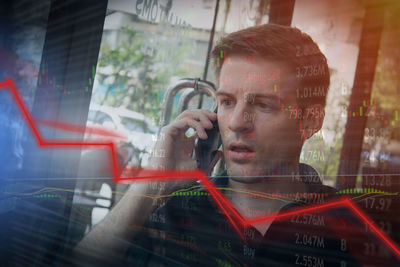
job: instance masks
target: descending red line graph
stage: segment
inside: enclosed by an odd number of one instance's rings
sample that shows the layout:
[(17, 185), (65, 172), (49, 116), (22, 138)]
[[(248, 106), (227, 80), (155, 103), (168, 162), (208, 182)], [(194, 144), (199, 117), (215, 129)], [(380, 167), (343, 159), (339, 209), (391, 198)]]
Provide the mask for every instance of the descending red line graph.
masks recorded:
[(81, 133), (86, 133), (90, 134), (103, 136), (120, 139), (125, 139), (127, 138), (115, 132), (96, 127), (84, 126), (79, 126), (70, 124), (54, 122), (51, 121), (35, 120), (35, 123), (40, 124), (57, 129), (65, 131)]
[[(5, 79), (0, 84), (0, 90), (8, 89), (15, 101), (30, 129), (39, 147), (79, 149), (107, 149), (109, 153), (111, 169), (111, 175), (116, 183), (123, 183), (142, 180), (165, 180), (169, 181), (178, 180), (191, 180), (200, 181), (208, 191), (214, 200), (241, 237), (243, 238), (243, 234), (239, 226), (241, 225), (245, 226), (275, 219), (283, 219), (298, 214), (310, 212), (314, 212), (342, 207), (346, 208), (372, 229), (373, 233), (377, 237), (400, 259), (400, 247), (385, 233), (377, 226), (373, 220), (358, 207), (353, 201), (348, 198), (343, 198), (321, 204), (310, 205), (300, 208), (257, 218), (247, 219), (243, 218), (230, 201), (222, 195), (209, 180), (205, 173), (199, 170), (185, 171), (143, 170), (137, 170), (136, 176), (128, 177), (122, 177), (117, 162), (116, 145), (113, 141), (105, 142), (87, 141), (65, 140), (45, 140), (42, 136), (24, 102), (18, 92), (15, 84), (12, 79)], [(83, 130), (78, 126), (68, 125), (64, 128), (63, 124), (50, 123), (46, 125), (60, 129), (78, 131)], [(99, 131), (100, 135), (108, 132)], [(129, 173), (134, 173), (133, 169)]]

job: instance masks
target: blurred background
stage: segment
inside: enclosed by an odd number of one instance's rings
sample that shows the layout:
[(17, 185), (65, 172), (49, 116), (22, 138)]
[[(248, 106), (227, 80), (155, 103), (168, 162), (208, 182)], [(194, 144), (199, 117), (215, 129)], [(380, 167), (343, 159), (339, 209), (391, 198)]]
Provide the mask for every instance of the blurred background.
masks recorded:
[[(215, 77), (208, 56), (214, 44), (228, 33), (251, 26), (267, 23), (274, 23), (296, 27), (311, 35), (327, 58), (331, 76), (331, 84), (327, 98), (323, 128), (305, 143), (301, 155), (301, 162), (308, 163), (318, 171), (324, 184), (335, 187), (342, 193), (361, 194), (380, 191), (379, 199), (389, 199), (371, 206), (369, 202), (361, 204), (392, 238), (399, 241), (398, 227), (400, 218), (396, 208), (399, 189), (400, 144), (399, 140), (400, 78), (398, 67), (400, 63), (400, 5), (398, 1), (352, 0), (327, 1), (313, 0), (197, 0), (189, 1), (179, 0), (41, 1), (18, 0), (0, 2), (0, 81), (11, 77), (44, 140), (103, 140), (112, 138), (118, 145), (118, 160), (120, 165), (132, 168), (145, 168), (159, 130), (166, 90), (181, 78), (201, 78), (215, 83)], [(83, 149), (77, 145), (74, 149), (50, 148), (42, 146), (25, 119), (8, 88), (2, 87), (0, 94), (0, 140), (2, 161), (0, 183), (1, 248), (4, 259), (12, 265), (51, 265), (58, 262), (67, 248), (74, 245), (97, 223), (105, 216), (126, 190), (127, 185), (113, 183), (108, 151), (96, 149)], [(190, 99), (188, 108), (212, 108), (212, 98), (201, 93)], [(171, 109), (172, 119), (178, 115), (179, 97), (185, 93), (184, 89), (175, 96)], [(377, 247), (375, 256), (386, 257)], [(95, 129), (102, 129), (108, 132), (99, 135)], [(301, 47), (304, 54), (313, 52)]]

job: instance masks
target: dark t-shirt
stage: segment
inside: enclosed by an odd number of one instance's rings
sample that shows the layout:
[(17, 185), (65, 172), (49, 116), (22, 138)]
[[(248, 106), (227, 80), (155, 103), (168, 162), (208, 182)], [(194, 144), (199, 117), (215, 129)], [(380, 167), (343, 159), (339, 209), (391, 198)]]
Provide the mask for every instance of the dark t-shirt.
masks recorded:
[[(144, 226), (133, 226), (139, 231), (126, 254), (126, 265), (139, 266), (178, 266), (182, 265), (197, 266), (305, 266), (310, 267), (345, 266), (364, 266), (370, 264), (380, 266), (396, 266), (395, 258), (390, 256), (385, 260), (365, 256), (365, 240), (375, 245), (381, 242), (371, 232), (365, 231), (365, 225), (347, 208), (343, 206), (336, 206), (321, 210), (300, 212), (280, 219), (275, 219), (263, 237), (253, 226), (245, 227), (239, 224), (241, 237), (215, 202), (202, 187), (197, 184), (191, 188), (179, 191), (167, 201), (165, 205), (152, 214)], [(319, 205), (329, 201), (335, 201), (336, 192), (333, 188), (322, 185), (317, 173), (313, 168), (301, 163), (300, 170), (301, 178), (309, 187), (309, 194), (295, 196), (296, 201), (287, 204), (280, 210), (279, 214), (301, 208), (306, 208), (310, 205)], [(219, 176), (212, 178), (212, 182), (224, 192), (223, 188), (227, 188), (228, 178), (225, 172)], [(283, 200), (287, 200), (284, 195), (275, 195)]]

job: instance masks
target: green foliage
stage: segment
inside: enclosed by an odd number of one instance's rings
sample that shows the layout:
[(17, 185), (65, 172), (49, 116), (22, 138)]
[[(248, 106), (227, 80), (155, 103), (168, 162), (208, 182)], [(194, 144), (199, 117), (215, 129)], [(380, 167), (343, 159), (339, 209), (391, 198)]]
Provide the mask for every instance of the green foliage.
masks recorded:
[[(193, 50), (190, 44), (178, 44), (167, 51), (164, 49), (156, 47), (157, 51), (150, 53), (142, 48), (147, 46), (147, 42), (157, 40), (163, 36), (153, 36), (149, 41), (149, 35), (123, 26), (117, 33), (118, 39), (118, 46), (114, 48), (104, 37), (101, 45), (99, 61), (98, 63), (99, 69), (107, 69), (106, 73), (98, 72), (98, 80), (101, 85), (106, 87), (106, 92), (95, 96), (94, 101), (98, 103), (116, 107), (124, 107), (143, 114), (157, 122), (160, 120), (162, 105), (162, 98), (164, 90), (169, 86), (171, 77), (175, 76), (182, 77), (186, 77), (194, 74), (189, 72), (190, 68), (185, 68), (185, 64), (184, 60)], [(170, 51), (176, 51), (171, 55), (165, 55)], [(169, 62), (163, 62), (160, 60), (167, 58)], [(110, 33), (115, 34), (115, 31)]]

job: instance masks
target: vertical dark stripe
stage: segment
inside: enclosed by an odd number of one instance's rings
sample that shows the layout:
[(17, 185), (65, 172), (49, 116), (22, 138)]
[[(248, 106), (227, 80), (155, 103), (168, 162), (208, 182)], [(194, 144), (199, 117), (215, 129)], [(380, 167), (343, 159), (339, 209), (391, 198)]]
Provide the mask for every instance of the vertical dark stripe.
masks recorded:
[(290, 26), (291, 24), (293, 13), (294, 8), (295, 0), (271, 0), (270, 4), (269, 23), (272, 23), (286, 26)]
[[(359, 47), (359, 52), (353, 88), (350, 99), (349, 111), (356, 113), (363, 104), (363, 100), (369, 100), (371, 96), (372, 85), (376, 66), (383, 25), (384, 8), (381, 6), (367, 6), (366, 13), (364, 18), (363, 25)], [(357, 175), (360, 163), (360, 158), (364, 136), (364, 131), (368, 116), (350, 116), (350, 113), (347, 120), (341, 153), (337, 182), (337, 189), (351, 188), (355, 188)]]
[(220, 0), (217, 0), (216, 3), (215, 11), (213, 21), (212, 29), (211, 29), (209, 42), (207, 52), (206, 62), (203, 74), (203, 80), (207, 80), (209, 62), (210, 62), (211, 51), (212, 49), (215, 32), (217, 16), (218, 15), (219, 5)]

